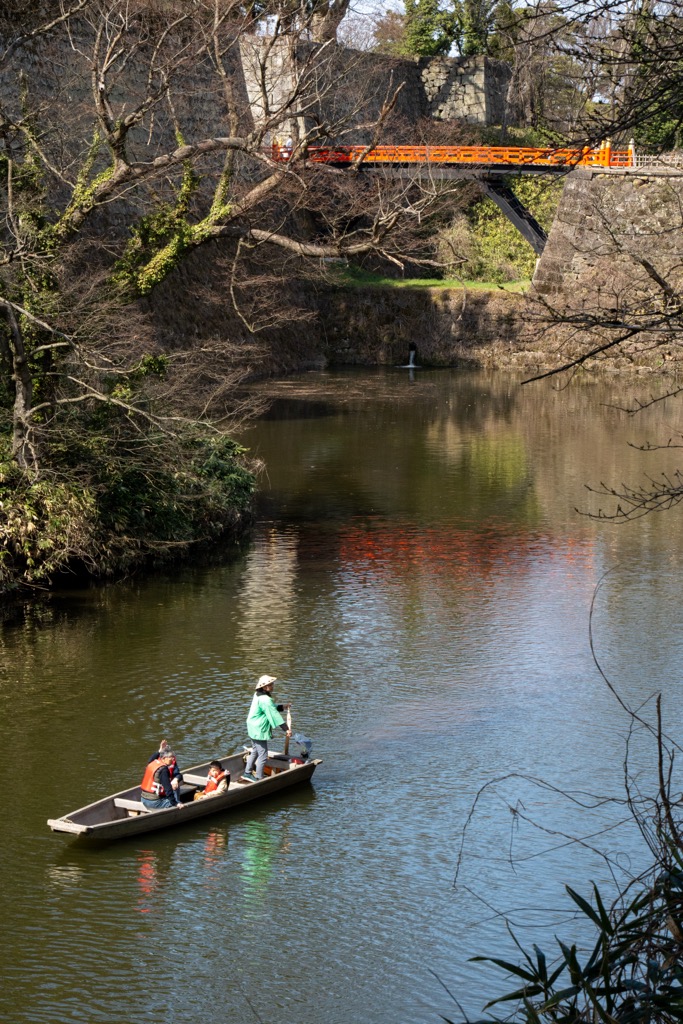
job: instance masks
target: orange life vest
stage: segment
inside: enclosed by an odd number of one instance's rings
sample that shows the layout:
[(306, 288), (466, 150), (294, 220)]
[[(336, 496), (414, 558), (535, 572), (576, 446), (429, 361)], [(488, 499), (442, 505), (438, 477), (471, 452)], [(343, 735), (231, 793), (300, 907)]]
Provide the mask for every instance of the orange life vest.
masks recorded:
[(155, 797), (160, 797), (165, 795), (164, 788), (156, 779), (156, 774), (160, 768), (165, 767), (164, 762), (159, 759), (155, 759), (147, 765), (143, 777), (141, 784), (141, 789), (144, 794), (153, 793)]
[(212, 793), (217, 789), (219, 785), (228, 775), (227, 771), (223, 770), (218, 776), (209, 776), (204, 792), (205, 795)]

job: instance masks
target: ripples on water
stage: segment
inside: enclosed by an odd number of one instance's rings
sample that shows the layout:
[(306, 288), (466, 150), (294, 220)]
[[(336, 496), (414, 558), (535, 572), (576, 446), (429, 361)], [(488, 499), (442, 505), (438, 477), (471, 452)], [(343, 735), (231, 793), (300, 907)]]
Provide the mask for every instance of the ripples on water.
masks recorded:
[[(407, 391), (405, 378), (329, 375), (318, 383), (330, 391), (316, 418), (299, 416), (289, 382), (288, 420), (266, 419), (248, 439), (269, 466), (261, 527), (234, 561), (55, 601), (46, 625), (5, 630), (0, 695), (7, 762), (13, 766), (11, 828), (3, 835), (5, 979), (0, 1016), (13, 1023), (182, 1022), (237, 1019), (418, 1024), (458, 1012), (446, 988), (474, 1015), (505, 982), (467, 959), (476, 954), (513, 955), (499, 913), (507, 912), (523, 938), (553, 947), (553, 933), (576, 934), (562, 886), (608, 876), (600, 857), (567, 841), (578, 834), (633, 870), (643, 855), (619, 803), (597, 806), (587, 793), (620, 799), (626, 720), (595, 668), (588, 645), (588, 614), (596, 583), (610, 570), (595, 601), (595, 642), (602, 665), (633, 706), (663, 688), (670, 729), (680, 732), (680, 545), (671, 545), (679, 524), (618, 533), (572, 514), (587, 480), (603, 479), (621, 451), (606, 406), (590, 393), (564, 414), (560, 398), (434, 373), (422, 390)], [(130, 783), (164, 735), (173, 741), (184, 765), (240, 747), (254, 680), (265, 670), (280, 676), (278, 694), (294, 703), (294, 726), (314, 738), (314, 754), (324, 759), (312, 786), (232, 816), (93, 851), (46, 832), (44, 820)], [(646, 768), (652, 746), (636, 738), (634, 754)], [(463, 830), (478, 792), (477, 811)]]

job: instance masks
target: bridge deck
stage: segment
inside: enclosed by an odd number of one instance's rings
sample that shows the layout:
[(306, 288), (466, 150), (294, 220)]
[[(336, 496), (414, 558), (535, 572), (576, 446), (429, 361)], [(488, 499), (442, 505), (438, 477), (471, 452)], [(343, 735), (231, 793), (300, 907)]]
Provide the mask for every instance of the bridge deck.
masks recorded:
[[(540, 148), (505, 146), (376, 146), (371, 148), (360, 146), (309, 147), (305, 158), (312, 163), (321, 163), (341, 167), (359, 165), (400, 167), (455, 166), (504, 171), (530, 172), (547, 171), (565, 172), (575, 167), (599, 167), (626, 168), (632, 166), (634, 157), (632, 150), (613, 150), (609, 144), (604, 144), (596, 149)], [(272, 149), (273, 159), (287, 161), (291, 150), (285, 146), (274, 145)]]

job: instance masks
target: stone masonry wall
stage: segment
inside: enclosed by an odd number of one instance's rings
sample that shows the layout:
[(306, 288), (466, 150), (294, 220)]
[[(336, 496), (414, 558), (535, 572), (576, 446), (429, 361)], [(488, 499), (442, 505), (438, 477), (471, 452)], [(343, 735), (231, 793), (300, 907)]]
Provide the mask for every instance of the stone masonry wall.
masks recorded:
[(439, 288), (343, 287), (332, 285), (317, 289), (292, 279), (282, 283), (281, 299), (304, 312), (307, 320), (295, 320), (249, 335), (235, 313), (223, 286), (219, 247), (209, 246), (210, 259), (195, 253), (143, 302), (144, 311), (151, 314), (161, 346), (168, 351), (185, 348), (189, 340), (214, 343), (251, 378), (276, 376), (307, 369), (339, 365), (395, 365), (407, 362), (409, 344), (417, 341), (419, 362), (424, 366), (505, 367), (523, 371), (549, 366), (544, 347), (526, 317), (526, 296), (502, 290), (452, 290)]
[(673, 275), (680, 284), (683, 249), (683, 174), (669, 171), (638, 172), (578, 170), (568, 175), (556, 216), (546, 246), (535, 273), (533, 283), (537, 293), (568, 308), (584, 307), (589, 298), (602, 308), (613, 308), (620, 294), (641, 284), (652, 285), (652, 279), (643, 265), (644, 259), (657, 264), (661, 276)]
[(511, 69), (503, 62), (493, 60), (483, 55), (470, 58), (450, 58), (446, 57), (422, 58), (418, 64), (420, 75), (426, 98), (428, 112), (431, 117), (442, 120), (462, 119), (469, 123), (484, 125), (499, 124), (504, 120), (505, 100)]
[[(511, 72), (507, 64), (482, 56), (467, 58), (394, 58), (362, 52), (339, 46), (333, 48), (328, 46), (320, 53), (320, 99), (316, 112), (317, 118), (333, 125), (351, 114), (357, 123), (376, 119), (383, 102), (397, 87), (401, 86), (395, 112), (409, 125), (426, 116), (439, 120), (461, 120), (482, 126), (501, 123), (504, 118), (506, 94)], [(261, 37), (248, 37), (242, 40), (241, 49), (246, 91), (255, 110), (261, 105), (260, 57), (270, 43)], [(288, 72), (287, 41), (283, 40), (270, 49), (268, 85), (271, 103), (281, 102), (293, 88)], [(368, 128), (344, 139), (361, 144), (370, 140), (370, 132)], [(299, 61), (306, 62), (315, 47), (299, 45)]]
[(582, 341), (585, 349), (606, 343), (644, 323), (650, 326), (663, 315), (657, 329), (637, 334), (619, 345), (609, 356), (614, 364), (661, 365), (680, 361), (676, 333), (667, 329), (666, 318), (683, 287), (683, 175), (680, 170), (612, 171), (575, 170), (568, 177), (548, 241), (533, 278), (533, 291), (564, 321), (553, 332), (553, 338), (574, 358)]
[[(376, 118), (383, 102), (400, 85), (396, 112), (407, 126), (426, 116), (439, 120), (462, 120), (479, 126), (502, 123), (511, 68), (506, 63), (483, 56), (468, 58), (393, 58), (338, 46), (325, 48), (318, 72), (321, 103), (317, 114), (333, 125), (350, 115), (358, 123)], [(77, 51), (88, 52), (88, 43), (73, 50), (57, 32), (24, 50), (17, 63), (28, 73), (31, 92), (48, 97), (57, 107), (61, 103), (90, 105), (90, 71), (87, 60)], [(209, 134), (225, 131), (222, 98), (210, 68), (197, 64), (175, 101), (190, 132)], [(239, 53), (239, 73), (232, 76), (240, 105), (257, 111), (261, 105), (260, 58), (269, 41), (253, 36), (241, 39)], [(293, 87), (289, 77), (288, 41), (283, 40), (270, 49), (268, 87), (271, 106), (282, 102)], [(19, 89), (11, 71), (0, 79), (0, 101), (13, 115)], [(139, 74), (140, 92), (146, 85), (146, 68), (129, 66), (128, 84)], [(300, 59), (306, 60), (315, 46), (300, 44)], [(360, 131), (358, 141), (365, 142), (370, 136)], [(238, 72), (238, 65), (233, 60), (233, 72)], [(140, 129), (141, 140), (146, 129)]]

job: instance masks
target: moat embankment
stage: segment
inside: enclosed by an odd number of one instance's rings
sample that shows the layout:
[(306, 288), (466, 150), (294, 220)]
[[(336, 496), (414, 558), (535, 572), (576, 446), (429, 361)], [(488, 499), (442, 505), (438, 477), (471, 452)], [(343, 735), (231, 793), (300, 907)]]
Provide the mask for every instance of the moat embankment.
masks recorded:
[[(249, 379), (281, 376), (307, 369), (349, 365), (364, 366), (393, 365), (406, 362), (411, 341), (417, 345), (419, 362), (427, 366), (501, 369), (530, 373), (556, 368), (579, 356), (587, 349), (584, 335), (548, 327), (546, 311), (531, 294), (494, 286), (470, 288), (363, 286), (283, 281), (279, 294), (291, 312), (278, 323), (258, 323), (258, 310), (249, 321), (238, 316), (216, 268), (207, 279), (205, 259), (192, 261), (160, 286), (146, 305), (162, 347), (179, 350), (190, 344), (199, 347), (209, 344), (225, 350), (234, 368)], [(662, 369), (662, 358), (656, 349), (637, 356), (616, 349), (589, 363), (586, 369), (638, 373)]]
[(424, 288), (365, 287), (361, 289), (331, 288), (318, 295), (318, 305), (326, 355), (331, 364), (380, 365), (406, 362), (410, 343), (417, 344), (419, 362), (436, 367), (464, 365), (485, 368), (520, 366), (536, 365), (538, 357), (530, 349), (534, 339), (525, 314), (528, 306), (526, 296), (503, 290)]
[[(568, 324), (549, 325), (550, 309), (538, 302), (533, 292), (525, 294), (505, 290), (421, 288), (369, 288), (355, 292), (334, 288), (319, 297), (321, 323), (326, 335), (322, 348), (328, 365), (389, 365), (406, 362), (410, 342), (417, 344), (419, 362), (432, 367), (462, 366), (477, 369), (495, 369), (530, 374), (556, 369), (581, 358), (587, 350), (600, 344), (600, 331), (593, 331), (590, 337)], [(622, 373), (635, 376), (677, 372), (678, 363), (668, 348), (664, 354), (658, 345), (638, 346), (637, 342), (623, 349), (616, 347), (583, 364), (582, 374)]]
[[(583, 366), (592, 372), (677, 373), (678, 364), (677, 325), (667, 287), (676, 295), (680, 289), (683, 176), (652, 171), (635, 174), (574, 172), (568, 175), (560, 205), (528, 294), (497, 287), (483, 288), (411, 287), (341, 282), (338, 278), (298, 280), (294, 267), (289, 276), (275, 279), (260, 295), (250, 292), (241, 296), (239, 313), (234, 310), (229, 289), (229, 260), (216, 242), (187, 259), (144, 303), (163, 351), (213, 343), (251, 379), (284, 375), (311, 367), (392, 364), (405, 361), (410, 341), (415, 342), (424, 365), (520, 370), (525, 373), (560, 367), (613, 340), (619, 324), (637, 319), (638, 330), (628, 339)], [(563, 322), (549, 327), (553, 310)]]

